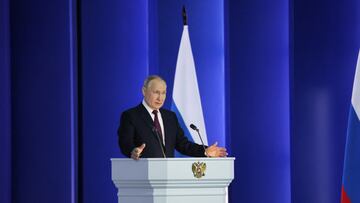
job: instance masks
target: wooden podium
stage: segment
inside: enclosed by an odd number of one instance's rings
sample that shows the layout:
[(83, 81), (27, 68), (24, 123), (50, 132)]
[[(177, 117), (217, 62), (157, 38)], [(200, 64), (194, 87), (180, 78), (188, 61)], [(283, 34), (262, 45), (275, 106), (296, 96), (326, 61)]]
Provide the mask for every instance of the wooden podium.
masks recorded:
[(227, 189), (234, 177), (234, 162), (235, 158), (144, 158), (137, 161), (126, 158), (111, 158), (112, 170), (112, 179), (115, 185), (118, 189), (118, 202), (121, 203), (209, 203), (224, 203), (228, 202)]

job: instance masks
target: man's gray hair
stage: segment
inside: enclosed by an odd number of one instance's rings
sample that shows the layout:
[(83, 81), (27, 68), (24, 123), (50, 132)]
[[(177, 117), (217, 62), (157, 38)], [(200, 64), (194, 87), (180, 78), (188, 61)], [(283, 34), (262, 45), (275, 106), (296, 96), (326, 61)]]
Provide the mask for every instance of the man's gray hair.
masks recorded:
[(157, 79), (163, 81), (166, 85), (166, 81), (164, 79), (157, 75), (151, 75), (147, 77), (144, 81), (143, 87), (146, 88), (148, 88), (150, 82), (153, 80)]

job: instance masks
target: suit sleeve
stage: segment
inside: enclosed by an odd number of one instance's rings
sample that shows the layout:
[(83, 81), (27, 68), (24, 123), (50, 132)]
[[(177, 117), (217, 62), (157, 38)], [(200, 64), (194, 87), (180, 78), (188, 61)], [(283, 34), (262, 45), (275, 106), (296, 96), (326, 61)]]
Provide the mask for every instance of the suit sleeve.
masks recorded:
[[(188, 138), (184, 135), (184, 131), (181, 128), (175, 113), (173, 115), (176, 122), (176, 147), (175, 147), (179, 152), (188, 156), (197, 157), (205, 157), (205, 154), (204, 149), (202, 145), (199, 145), (188, 140)], [(207, 146), (204, 147), (207, 148)]]
[(118, 129), (118, 143), (122, 153), (126, 156), (129, 157), (131, 156), (131, 152), (135, 147), (134, 140), (135, 132), (135, 128), (133, 124), (131, 122), (130, 116), (127, 112), (123, 112), (120, 119), (120, 125)]

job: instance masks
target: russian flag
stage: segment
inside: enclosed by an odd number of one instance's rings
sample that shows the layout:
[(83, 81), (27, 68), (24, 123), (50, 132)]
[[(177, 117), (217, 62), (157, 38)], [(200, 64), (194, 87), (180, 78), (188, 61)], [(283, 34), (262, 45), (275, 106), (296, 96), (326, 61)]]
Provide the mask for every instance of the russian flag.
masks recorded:
[(188, 138), (196, 143), (201, 144), (200, 138), (194, 130), (190, 129), (189, 125), (193, 123), (193, 124), (197, 126), (200, 131), (202, 139), (205, 145), (208, 145), (208, 142), (203, 114), (201, 101), (199, 89), (197, 79), (195, 67), (191, 46), (188, 28), (188, 24), (184, 24), (179, 50), (176, 67), (173, 90), (172, 99), (172, 105), (171, 109), (176, 113), (179, 120), (180, 124)]
[(349, 116), (347, 136), (345, 156), (344, 164), (343, 179), (341, 198), (341, 203), (360, 203), (360, 49), (359, 52), (353, 88), (350, 111)]

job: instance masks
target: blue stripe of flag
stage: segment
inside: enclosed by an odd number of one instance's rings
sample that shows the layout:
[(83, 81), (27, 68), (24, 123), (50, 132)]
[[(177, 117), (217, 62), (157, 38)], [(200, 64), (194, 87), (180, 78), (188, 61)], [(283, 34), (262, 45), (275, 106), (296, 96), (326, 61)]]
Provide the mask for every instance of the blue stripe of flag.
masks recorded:
[(348, 127), (347, 138), (345, 154), (343, 181), (345, 190), (351, 201), (355, 203), (360, 201), (360, 121), (352, 105), (350, 109)]
[[(176, 105), (173, 100), (171, 105), (171, 109), (176, 115), (178, 119), (180, 126), (183, 130), (186, 137), (192, 142), (194, 142), (193, 138), (192, 138), (190, 133), (178, 109)], [(177, 151), (175, 153), (175, 157), (187, 157), (187, 156), (182, 154)]]

